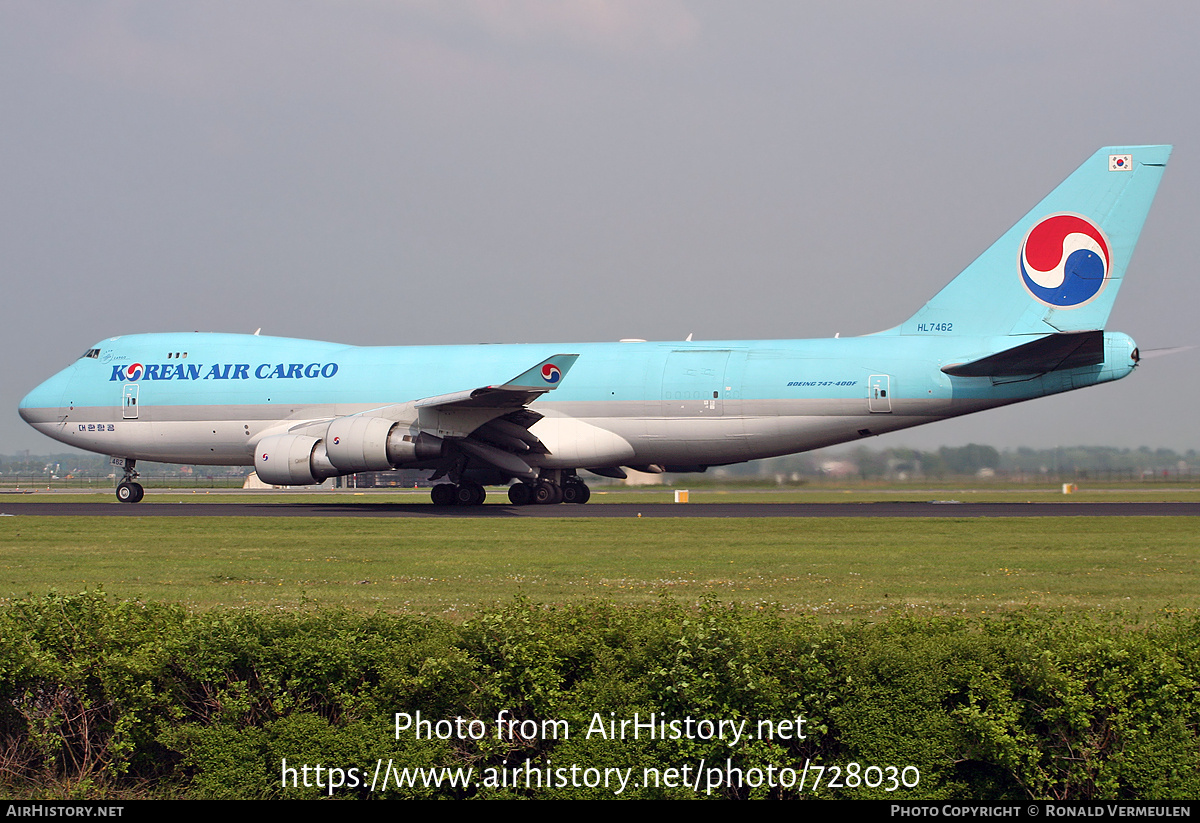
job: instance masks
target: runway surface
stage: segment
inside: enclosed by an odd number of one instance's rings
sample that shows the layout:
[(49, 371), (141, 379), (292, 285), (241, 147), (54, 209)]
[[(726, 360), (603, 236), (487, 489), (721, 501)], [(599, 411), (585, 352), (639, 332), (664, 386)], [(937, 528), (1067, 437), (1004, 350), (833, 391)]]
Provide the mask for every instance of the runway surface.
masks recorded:
[(0, 515), (31, 516), (193, 517), (379, 517), (422, 518), (518, 518), (529, 517), (576, 518), (687, 517), (744, 518), (779, 517), (802, 518), (833, 517), (863, 517), (976, 518), (993, 517), (1200, 516), (1200, 502), (1137, 502), (989, 503), (923, 502), (827, 503), (740, 503), (684, 504), (658, 503), (518, 506), (495, 504), (471, 507), (439, 507), (424, 503), (404, 504), (359, 502), (299, 503), (234, 503), (150, 502), (123, 504), (116, 502), (34, 502), (0, 499)]

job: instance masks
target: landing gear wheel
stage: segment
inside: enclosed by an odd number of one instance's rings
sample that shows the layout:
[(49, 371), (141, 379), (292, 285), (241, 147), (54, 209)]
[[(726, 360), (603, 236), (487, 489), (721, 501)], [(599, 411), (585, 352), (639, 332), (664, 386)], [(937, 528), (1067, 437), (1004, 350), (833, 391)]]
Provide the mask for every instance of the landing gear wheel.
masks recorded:
[(563, 502), (563, 493), (561, 487), (555, 484), (544, 482), (539, 482), (534, 489), (534, 502), (540, 504), (556, 504)]
[(587, 503), (590, 498), (590, 488), (581, 482), (574, 482), (562, 486), (563, 503), (571, 504), (582, 504)]
[(454, 484), (438, 484), (433, 487), (431, 491), (431, 498), (434, 505), (441, 506), (454, 505), (457, 488)]
[(486, 491), (479, 483), (468, 482), (456, 486), (454, 501), (456, 505), (468, 505), (473, 506), (483, 504), (486, 497)]
[(116, 491), (116, 496), (119, 501), (123, 503), (136, 503), (141, 501), (144, 496), (144, 489), (139, 483), (124, 481), (117, 486)]
[(534, 502), (534, 487), (526, 483), (517, 483), (509, 487), (508, 494), (510, 502), (514, 505), (521, 506), (528, 505)]

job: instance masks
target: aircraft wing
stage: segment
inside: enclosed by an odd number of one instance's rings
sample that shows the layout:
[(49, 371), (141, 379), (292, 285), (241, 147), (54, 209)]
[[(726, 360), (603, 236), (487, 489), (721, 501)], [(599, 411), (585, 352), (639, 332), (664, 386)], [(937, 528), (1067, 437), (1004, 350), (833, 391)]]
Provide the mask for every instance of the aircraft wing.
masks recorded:
[[(417, 423), (420, 429), (443, 439), (452, 438), (469, 454), (525, 480), (536, 479), (537, 474), (518, 454), (534, 451), (543, 453), (546, 449), (528, 430), (528, 426), (540, 419), (541, 415), (525, 408), (532, 401), (557, 387), (578, 358), (579, 354), (556, 354), (504, 383), (421, 399), (412, 404), (417, 412)], [(482, 435), (483, 442), (472, 434)]]
[(578, 358), (579, 354), (556, 354), (503, 384), (486, 386), (464, 391), (434, 396), (416, 401), (413, 405), (417, 409), (440, 408), (500, 408), (509, 409), (523, 407), (545, 393), (557, 387)]
[[(555, 354), (506, 382), (381, 407), (331, 420), (306, 421), (281, 432), (267, 432), (264, 441), (273, 441), (269, 451), (290, 448), (298, 443), (309, 451), (301, 461), (310, 467), (298, 477), (316, 482), (318, 478), (361, 471), (383, 471), (401, 463), (433, 463), (463, 452), (525, 480), (537, 479), (537, 473), (518, 454), (546, 453), (546, 448), (527, 428), (542, 419), (542, 415), (525, 406), (558, 386), (580, 355), (574, 354)], [(323, 442), (323, 453), (312, 451)], [(256, 468), (267, 469), (256, 457)], [(439, 474), (450, 467), (446, 463), (439, 470)]]
[(390, 419), (396, 421), (415, 418), (420, 430), (441, 438), (465, 438), (481, 426), (504, 415), (526, 428), (542, 416), (524, 408), (542, 395), (558, 387), (579, 356), (575, 354), (555, 354), (517, 376), (503, 383), (423, 398), (415, 401), (375, 409), (355, 416)]

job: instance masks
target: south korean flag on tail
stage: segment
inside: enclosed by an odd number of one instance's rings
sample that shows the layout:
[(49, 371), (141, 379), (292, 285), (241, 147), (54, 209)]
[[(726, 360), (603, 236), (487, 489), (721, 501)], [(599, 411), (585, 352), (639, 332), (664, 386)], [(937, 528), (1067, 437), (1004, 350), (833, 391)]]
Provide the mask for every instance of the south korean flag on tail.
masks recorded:
[(1127, 171), (1132, 169), (1132, 155), (1126, 154), (1121, 155), (1109, 155), (1109, 171)]

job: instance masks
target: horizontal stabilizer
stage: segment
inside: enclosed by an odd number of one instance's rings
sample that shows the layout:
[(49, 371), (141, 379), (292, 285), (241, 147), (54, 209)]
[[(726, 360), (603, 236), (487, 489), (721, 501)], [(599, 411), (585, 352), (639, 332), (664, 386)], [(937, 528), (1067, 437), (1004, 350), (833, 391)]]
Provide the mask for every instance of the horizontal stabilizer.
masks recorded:
[(940, 370), (952, 376), (973, 377), (994, 377), (1039, 374), (1057, 370), (1076, 368), (1100, 364), (1104, 362), (1104, 332), (1093, 331), (1053, 334), (967, 363), (947, 365)]

